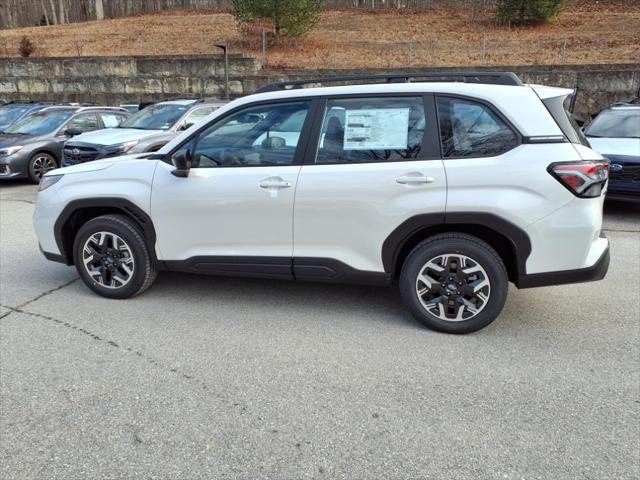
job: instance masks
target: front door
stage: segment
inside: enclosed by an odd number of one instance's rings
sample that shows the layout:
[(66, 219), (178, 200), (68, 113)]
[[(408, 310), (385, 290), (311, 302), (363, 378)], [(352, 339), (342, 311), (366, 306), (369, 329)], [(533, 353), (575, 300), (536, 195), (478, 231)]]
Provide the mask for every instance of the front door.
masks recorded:
[(174, 165), (161, 161), (155, 174), (151, 202), (160, 258), (177, 269), (229, 274), (244, 274), (290, 277), (292, 248), (294, 195), (302, 158), (297, 146), (308, 116), (310, 101), (296, 101), (248, 107), (225, 116), (203, 129), (172, 153), (187, 152), (193, 161), (187, 178), (173, 176)]

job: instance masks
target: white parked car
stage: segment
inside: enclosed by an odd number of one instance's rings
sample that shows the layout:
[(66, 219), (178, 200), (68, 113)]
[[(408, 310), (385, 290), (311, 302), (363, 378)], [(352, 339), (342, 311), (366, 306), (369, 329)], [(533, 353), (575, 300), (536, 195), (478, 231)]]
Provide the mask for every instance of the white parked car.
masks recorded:
[(33, 224), (46, 258), (75, 266), (84, 282), (94, 291), (109, 298), (124, 298), (141, 293), (152, 284), (159, 270), (309, 281), (397, 285), (407, 307), (417, 319), (433, 329), (454, 333), (470, 332), (486, 326), (498, 316), (506, 300), (509, 281), (521, 288), (603, 279), (609, 266), (609, 242), (601, 232), (603, 200), (607, 184), (607, 160), (582, 144), (562, 105), (571, 90), (523, 84), (513, 73), (453, 73), (460, 82), (434, 82), (431, 74), (417, 75), (424, 81), (408, 83), (408, 77), (383, 78), (390, 83), (301, 89), (303, 81), (272, 85), (261, 92), (229, 103), (178, 136), (157, 153), (106, 159), (48, 172), (40, 186)]

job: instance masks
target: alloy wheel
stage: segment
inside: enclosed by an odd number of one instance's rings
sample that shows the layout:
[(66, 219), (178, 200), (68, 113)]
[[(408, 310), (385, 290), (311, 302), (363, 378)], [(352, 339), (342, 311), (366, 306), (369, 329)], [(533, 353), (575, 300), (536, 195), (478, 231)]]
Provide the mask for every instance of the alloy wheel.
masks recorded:
[(471, 319), (481, 312), (487, 304), (491, 293), (491, 285), (487, 274), (483, 267), (475, 260), (467, 256), (459, 254), (444, 254), (431, 259), (423, 265), (418, 274), (415, 287), (418, 298), (423, 307), (432, 315), (444, 321), (463, 321)]
[(49, 156), (39, 155), (34, 158), (33, 163), (33, 171), (34, 175), (38, 178), (42, 178), (44, 174), (53, 169), (57, 168), (55, 160)]
[(91, 279), (103, 287), (114, 289), (122, 288), (130, 282), (134, 275), (135, 264), (131, 248), (120, 236), (110, 232), (100, 231), (88, 238), (83, 247), (83, 260), (84, 266)]

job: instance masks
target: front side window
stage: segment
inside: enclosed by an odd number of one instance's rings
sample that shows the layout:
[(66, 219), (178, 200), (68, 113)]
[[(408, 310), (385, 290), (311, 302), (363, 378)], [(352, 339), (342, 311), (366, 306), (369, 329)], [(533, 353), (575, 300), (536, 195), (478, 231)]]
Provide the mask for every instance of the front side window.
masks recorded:
[(114, 113), (99, 113), (100, 117), (105, 128), (114, 128), (118, 126), (126, 117), (126, 116), (120, 114)]
[(458, 157), (478, 157), (499, 155), (517, 146), (519, 142), (518, 137), (505, 122), (501, 119), (488, 107), (480, 103), (464, 99), (444, 97), (438, 97), (437, 104), (440, 127), (442, 152), (445, 158)]
[(218, 108), (213, 106), (205, 106), (207, 107), (202, 107), (194, 109), (191, 113), (188, 114), (184, 121), (184, 126), (188, 127), (195, 124), (210, 114)]
[(59, 128), (74, 112), (73, 110), (58, 110), (56, 111), (42, 111), (32, 112), (5, 130), (5, 133), (31, 135), (42, 135), (50, 133)]
[(309, 107), (309, 102), (303, 102), (275, 104), (246, 108), (224, 118), (203, 131), (196, 140), (192, 158), (192, 168), (292, 165), (302, 129)]
[(189, 107), (184, 105), (174, 104), (156, 104), (145, 108), (127, 118), (119, 127), (124, 128), (129, 128), (145, 130), (169, 130), (183, 115)]
[(422, 147), (426, 123), (423, 100), (419, 97), (341, 99), (329, 100), (326, 107), (316, 159), (316, 164), (348, 163), (362, 163), (388, 161), (401, 161), (419, 158)]
[(85, 132), (92, 131), (98, 129), (98, 119), (94, 113), (87, 113), (85, 114), (81, 114), (74, 118), (70, 120), (68, 124), (66, 125), (66, 129), (71, 130), (76, 130), (81, 132)]

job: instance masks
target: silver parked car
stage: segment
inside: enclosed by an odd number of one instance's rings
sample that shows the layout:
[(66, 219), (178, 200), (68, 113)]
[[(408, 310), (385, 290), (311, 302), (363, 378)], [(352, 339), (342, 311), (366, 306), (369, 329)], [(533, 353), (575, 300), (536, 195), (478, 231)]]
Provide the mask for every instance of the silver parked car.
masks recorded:
[(180, 133), (228, 102), (221, 100), (203, 100), (184, 99), (160, 102), (138, 111), (117, 127), (80, 135), (67, 142), (64, 149), (64, 165), (66, 166), (118, 155), (157, 151)]

